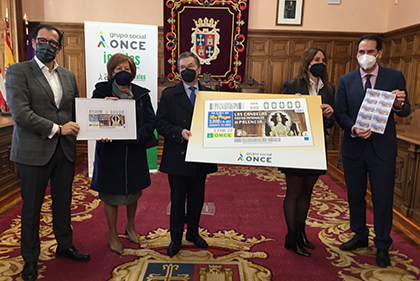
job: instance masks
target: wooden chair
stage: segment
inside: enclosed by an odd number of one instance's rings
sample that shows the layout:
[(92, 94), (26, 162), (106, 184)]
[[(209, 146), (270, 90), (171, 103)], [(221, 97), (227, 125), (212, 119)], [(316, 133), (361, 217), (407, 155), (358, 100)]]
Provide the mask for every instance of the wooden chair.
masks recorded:
[(411, 116), (411, 118), (409, 126), (410, 130), (416, 131), (414, 130), (420, 130), (420, 109), (415, 109), (417, 110), (414, 110)]
[(170, 86), (174, 86), (176, 84), (175, 81), (172, 82), (168, 80), (163, 74), (158, 77), (158, 103), (160, 100), (160, 98), (163, 90), (168, 87)]
[[(170, 86), (174, 86), (176, 84), (174, 80), (173, 82), (169, 81), (163, 74), (158, 77), (158, 103), (159, 103), (161, 95), (162, 95), (162, 91), (166, 88)], [(162, 136), (158, 134), (158, 142), (159, 140), (158, 149), (158, 153), (157, 151), (158, 157), (158, 162), (160, 162), (164, 140), (163, 136)]]
[(212, 77), (210, 73), (203, 73), (203, 77), (199, 79), (199, 80), (201, 84), (214, 90), (215, 91), (219, 91), (221, 87), (222, 82), (220, 78), (217, 79), (217, 80)]
[(264, 80), (261, 84), (259, 83), (251, 77), (250, 77), (245, 84), (238, 84), (237, 86), (237, 90), (238, 92), (249, 93), (264, 93), (265, 89), (265, 84)]

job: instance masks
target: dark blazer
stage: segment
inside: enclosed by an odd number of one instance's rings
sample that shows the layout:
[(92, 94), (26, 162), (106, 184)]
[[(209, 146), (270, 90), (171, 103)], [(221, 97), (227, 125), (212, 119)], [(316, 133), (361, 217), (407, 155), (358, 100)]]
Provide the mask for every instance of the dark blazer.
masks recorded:
[[(137, 140), (115, 140), (109, 143), (98, 141), (96, 142), (95, 159), (93, 175), (91, 183), (91, 188), (97, 191), (110, 194), (118, 194), (123, 195), (135, 193), (149, 186), (151, 183), (145, 145), (144, 141), (154, 133), (155, 114), (151, 102), (148, 89), (132, 84), (131, 84), (134, 97), (136, 101), (136, 108)], [(112, 82), (101, 82), (96, 84), (92, 98), (103, 98), (112, 96)], [(142, 119), (144, 115), (144, 122)]]
[[(341, 151), (342, 155), (352, 159), (356, 159), (362, 154), (365, 140), (357, 137), (355, 138), (351, 137), (351, 129), (355, 123), (359, 109), (365, 96), (363, 88), (360, 70), (358, 69), (341, 77), (338, 84), (335, 102), (335, 112), (337, 122), (344, 131), (342, 142)], [(397, 154), (396, 131), (394, 118), (394, 114), (403, 117), (410, 115), (411, 108), (407, 96), (401, 111), (391, 111), (384, 133), (385, 134), (372, 133), (370, 138), (373, 144), (374, 149), (379, 158), (386, 160), (395, 158)], [(400, 71), (388, 68), (379, 67), (378, 76), (375, 85), (375, 89), (388, 91), (392, 91), (398, 89), (407, 92), (404, 76)]]
[(41, 166), (46, 164), (51, 158), (56, 148), (59, 138), (61, 146), (66, 157), (73, 162), (76, 160), (76, 139), (74, 135), (58, 136), (57, 134), (51, 139), (48, 138), (54, 124), (63, 125), (70, 121), (75, 121), (75, 98), (79, 95), (75, 76), (71, 71), (59, 66), (57, 69), (63, 91), (63, 96), (58, 109), (55, 103), (53, 92), (40, 68), (34, 59), (33, 60), (14, 64), (8, 67), (6, 77), (6, 87), (7, 99), (14, 122), (14, 127), (10, 159), (15, 162), (28, 165)]
[[(306, 82), (304, 78), (300, 78), (298, 81), (294, 80), (289, 80), (285, 82), (283, 89), (282, 94), (294, 94), (299, 93), (303, 95), (309, 95), (309, 91)], [(328, 104), (334, 108), (334, 99), (333, 94), (335, 91), (335, 85), (331, 84), (333, 92), (329, 93), (327, 88), (324, 84), (324, 87), (320, 89), (318, 95), (320, 95), (322, 100), (322, 104)], [(330, 119), (323, 117), (324, 128), (324, 132), (327, 136), (329, 131), (325, 130), (334, 126), (335, 122), (335, 118), (333, 113)]]
[[(217, 171), (217, 164), (210, 164), (190, 162), (185, 162), (185, 155), (188, 142), (182, 138), (181, 133), (183, 129), (190, 130), (193, 112), (193, 107), (186, 93), (182, 81), (175, 86), (166, 88), (162, 93), (159, 104), (156, 121), (157, 121), (157, 132), (164, 137), (164, 145), (162, 158), (160, 166), (160, 171), (169, 174), (174, 175), (194, 177), (198, 175), (203, 175)], [(204, 91), (211, 91), (211, 89), (199, 84), (199, 90)]]

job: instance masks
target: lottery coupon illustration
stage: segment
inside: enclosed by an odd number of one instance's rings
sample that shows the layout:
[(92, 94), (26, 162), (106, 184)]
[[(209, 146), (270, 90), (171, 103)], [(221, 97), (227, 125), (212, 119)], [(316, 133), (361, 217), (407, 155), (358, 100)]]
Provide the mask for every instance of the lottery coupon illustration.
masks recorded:
[(359, 111), (355, 126), (359, 128), (366, 129), (370, 128), (372, 132), (383, 134), (385, 129), (396, 95), (390, 92), (367, 88), (366, 94)]
[(126, 130), (126, 123), (125, 119), (126, 113), (124, 109), (88, 109), (89, 119), (88, 126), (88, 130), (114, 129), (117, 130)]
[(313, 146), (313, 140), (311, 132), (306, 100), (305, 98), (286, 98), (284, 99), (260, 100), (218, 100), (205, 101), (205, 116), (204, 147), (236, 147), (241, 146), (245, 147), (280, 146)]

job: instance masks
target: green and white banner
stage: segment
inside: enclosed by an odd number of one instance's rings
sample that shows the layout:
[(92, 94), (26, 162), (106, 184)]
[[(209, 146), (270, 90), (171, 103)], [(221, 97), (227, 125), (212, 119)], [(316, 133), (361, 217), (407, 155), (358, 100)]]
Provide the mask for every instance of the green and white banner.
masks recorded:
[[(149, 25), (131, 24), (100, 22), (93, 22), (88, 21), (84, 22), (85, 40), (86, 76), (87, 99), (91, 97), (96, 83), (103, 81), (107, 81), (107, 72), (106, 65), (110, 57), (116, 53), (122, 53), (132, 57), (137, 67), (137, 73), (133, 83), (146, 88), (150, 90), (150, 94), (155, 112), (157, 109), (157, 98), (158, 100), (157, 87), (158, 55), (158, 27)], [(148, 150), (148, 158), (150, 171), (157, 170), (157, 147)], [(89, 141), (88, 148), (89, 174), (91, 177), (93, 170), (93, 166), (95, 145), (95, 141)]]

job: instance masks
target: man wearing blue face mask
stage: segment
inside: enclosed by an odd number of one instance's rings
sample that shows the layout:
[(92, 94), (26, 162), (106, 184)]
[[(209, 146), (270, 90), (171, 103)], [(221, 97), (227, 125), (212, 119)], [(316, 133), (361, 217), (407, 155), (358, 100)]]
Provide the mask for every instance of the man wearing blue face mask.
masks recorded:
[(22, 280), (37, 280), (37, 262), (40, 252), (39, 229), (40, 212), (48, 182), (50, 181), (51, 190), (54, 234), (57, 242), (56, 258), (69, 258), (76, 261), (89, 261), (91, 256), (75, 249), (72, 240), (71, 215), (70, 206), (72, 198), (72, 186), (76, 156), (76, 138), (80, 127), (75, 121), (75, 99), (78, 95), (78, 88), (74, 74), (68, 70), (59, 66), (54, 60), (61, 48), (62, 34), (57, 28), (49, 25), (39, 25), (34, 29), (32, 42), (36, 55), (33, 60), (12, 65), (8, 68), (6, 78), (6, 88), (8, 104), (14, 121), (14, 127), (10, 160), (16, 162), (21, 181), (21, 195), (23, 200), (21, 222), (21, 254), (25, 262), (22, 274)]
[[(367, 184), (367, 174), (369, 174), (369, 180), (371, 189), (374, 213), (374, 227), (375, 235), (374, 242), (377, 249), (376, 262), (378, 266), (383, 267), (390, 265), (390, 259), (388, 251), (392, 243), (390, 232), (392, 227), (393, 209), (393, 199), (397, 152), (396, 133), (394, 114), (401, 117), (409, 116), (411, 108), (408, 101), (405, 80), (403, 75), (400, 71), (379, 66), (375, 60), (383, 56), (382, 41), (377, 35), (369, 34), (361, 37), (358, 42), (358, 49), (357, 58), (361, 68), (341, 77), (338, 84), (335, 102), (336, 121), (344, 131), (341, 148), (350, 212), (350, 228), (355, 234), (351, 240), (342, 244), (339, 248), (344, 251), (350, 251), (368, 246), (368, 229), (366, 225), (366, 203), (365, 199)], [(383, 134), (374, 133), (369, 129), (363, 129), (355, 127), (357, 115), (368, 88), (389, 91), (395, 94), (396, 96), (385, 130)]]
[(178, 59), (178, 69), (181, 75), (182, 82), (173, 87), (166, 88), (162, 93), (157, 113), (157, 131), (165, 138), (162, 158), (160, 166), (160, 171), (168, 174), (168, 178), (171, 190), (171, 205), (170, 222), (171, 242), (167, 250), (169, 256), (175, 255), (179, 252), (181, 244), (185, 218), (185, 200), (187, 199), (187, 226), (186, 240), (193, 242), (195, 246), (202, 248), (208, 247), (207, 243), (199, 234), (199, 223), (204, 200), (204, 192), (206, 175), (217, 171), (217, 165), (191, 162), (185, 162), (185, 157), (188, 140), (192, 135), (190, 130), (195, 100), (198, 91), (211, 91), (211, 89), (203, 86), (198, 82), (198, 76), (201, 72), (201, 67), (199, 58), (194, 54), (190, 52), (183, 52)]

